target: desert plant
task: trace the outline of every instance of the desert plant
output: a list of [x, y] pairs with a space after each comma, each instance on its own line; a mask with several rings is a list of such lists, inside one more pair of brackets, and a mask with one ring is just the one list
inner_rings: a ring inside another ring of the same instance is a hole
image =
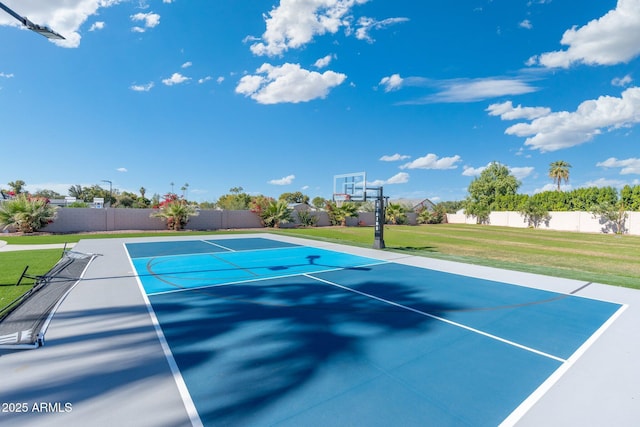
[[0, 225], [2, 225], [4, 231], [10, 227], [15, 227], [17, 231], [25, 233], [33, 233], [55, 220], [57, 208], [49, 204], [49, 200], [44, 198], [32, 198], [24, 194], [19, 194], [14, 199], [4, 202], [0, 207]]
[[313, 227], [317, 225], [319, 219], [317, 215], [313, 215], [312, 213], [308, 211], [302, 210], [303, 211], [298, 211], [298, 219], [299, 221], [301, 226], [306, 227]]
[[274, 201], [276, 200], [270, 200], [268, 204], [261, 213], [260, 216], [265, 226], [276, 228], [280, 228], [280, 224], [290, 223], [293, 219], [291, 214], [292, 210], [288, 206], [287, 202], [282, 200]]
[[198, 212], [194, 206], [187, 204], [184, 200], [176, 198], [169, 198], [159, 205], [159, 211], [152, 213], [151, 216], [160, 218], [165, 221], [169, 230], [178, 231], [183, 229], [188, 222], [191, 216], [197, 216]]
[[426, 208], [419, 209], [417, 212], [417, 222], [420, 224], [441, 224], [447, 222], [447, 216], [446, 207], [442, 205], [438, 204], [432, 211]]
[[350, 202], [343, 202], [341, 206], [337, 206], [336, 202], [328, 202], [325, 208], [329, 216], [330, 223], [333, 225], [337, 225], [346, 226], [347, 218], [357, 216], [357, 204]]
[[406, 212], [405, 208], [401, 204], [397, 203], [389, 203], [385, 211], [385, 218], [386, 222], [394, 225], [403, 224], [406, 222], [407, 217], [405, 212]]

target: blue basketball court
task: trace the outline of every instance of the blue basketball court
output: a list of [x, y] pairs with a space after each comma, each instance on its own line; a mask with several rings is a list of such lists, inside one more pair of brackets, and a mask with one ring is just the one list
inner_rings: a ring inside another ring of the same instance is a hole
[[623, 306], [612, 303], [443, 272], [329, 250], [267, 239], [249, 238], [124, 243], [169, 360], [194, 424], [269, 426], [390, 426], [458, 425], [491, 426], [512, 424], [563, 370], [567, 369]]

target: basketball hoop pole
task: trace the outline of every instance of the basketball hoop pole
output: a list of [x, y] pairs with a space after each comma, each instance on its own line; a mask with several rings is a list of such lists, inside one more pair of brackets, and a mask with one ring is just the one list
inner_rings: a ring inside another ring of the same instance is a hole
[[375, 224], [374, 239], [374, 243], [373, 247], [376, 249], [385, 249], [384, 235], [385, 207], [383, 192], [383, 187], [381, 186], [376, 188], [371, 188], [377, 190], [377, 193], [375, 201]]

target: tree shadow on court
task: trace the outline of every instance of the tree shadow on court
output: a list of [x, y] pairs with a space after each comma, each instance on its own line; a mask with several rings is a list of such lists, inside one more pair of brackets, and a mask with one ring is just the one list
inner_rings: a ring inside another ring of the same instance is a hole
[[[375, 280], [364, 280], [350, 287], [351, 291], [304, 277], [292, 277], [269, 282], [216, 287], [194, 291], [152, 296], [150, 300], [203, 421], [217, 425], [250, 425], [256, 416], [262, 424], [272, 424], [298, 410], [313, 406], [382, 373], [379, 367], [392, 368], [433, 349], [425, 346], [427, 336], [435, 321], [433, 316], [444, 317], [445, 312], [460, 308], [446, 303], [428, 300], [414, 289], [396, 282], [392, 283]], [[319, 377], [331, 385], [327, 388], [316, 384]]]

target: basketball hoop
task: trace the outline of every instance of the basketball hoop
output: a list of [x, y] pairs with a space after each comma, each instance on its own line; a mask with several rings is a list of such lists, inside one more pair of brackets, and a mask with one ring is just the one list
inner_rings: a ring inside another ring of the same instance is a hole
[[349, 194], [343, 193], [334, 193], [333, 196], [333, 200], [339, 208], [344, 202], [348, 202], [351, 201], [351, 197], [353, 197]]

